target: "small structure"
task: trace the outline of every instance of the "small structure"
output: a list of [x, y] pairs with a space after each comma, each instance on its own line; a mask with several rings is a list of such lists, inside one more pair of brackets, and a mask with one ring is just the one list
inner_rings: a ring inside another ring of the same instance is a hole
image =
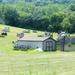
[[2, 29], [2, 33], [3, 32], [5, 33], [10, 32], [10, 28], [8, 27], [4, 27], [6, 28]]
[[18, 32], [17, 37], [21, 38], [24, 37], [24, 33], [22, 32], [23, 33], [19, 33]]
[[30, 33], [30, 29], [26, 29], [28, 30], [24, 30], [23, 33]]
[[37, 31], [35, 30], [33, 30], [33, 33], [37, 33]]
[[44, 35], [38, 35], [38, 37], [44, 37]]
[[53, 31], [52, 33], [46, 32], [45, 33], [45, 37], [52, 37], [53, 39]]
[[53, 51], [56, 50], [56, 42], [53, 38], [49, 37], [40, 37], [34, 38], [22, 37], [24, 38], [20, 38], [20, 39], [16, 41], [15, 45], [16, 49], [17, 47], [21, 48], [19, 47], [23, 48], [21, 47], [25, 48], [23, 47], [28, 47], [28, 46], [33, 49], [39, 48], [43, 50], [49, 51]]

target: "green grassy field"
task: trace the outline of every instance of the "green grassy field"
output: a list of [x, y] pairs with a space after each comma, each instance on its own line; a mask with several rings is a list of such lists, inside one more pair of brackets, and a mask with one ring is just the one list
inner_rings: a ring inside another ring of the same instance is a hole
[[[11, 30], [5, 38], [0, 38], [0, 75], [75, 75], [75, 52], [58, 52], [60, 51], [52, 52], [42, 52], [28, 51], [30, 50], [26, 51], [22, 51], [18, 50], [18, 51], [13, 50], [13, 48], [12, 41], [16, 41], [18, 38], [17, 36], [16, 38], [16, 34], [21, 32], [25, 29], [16, 28], [12, 27], [10, 27], [10, 31]], [[39, 34], [44, 34], [44, 32], [38, 31], [37, 35], [36, 33], [32, 33], [32, 32], [31, 30], [31, 34], [29, 34], [25, 33], [26, 38], [27, 37], [31, 37], [29, 36], [34, 37], [32, 36], [37, 37], [38, 34], [41, 33]], [[1, 34], [1, 30], [5, 27], [7, 26], [4, 25], [0, 25], [0, 32]], [[56, 38], [56, 34], [53, 35], [55, 35], [54, 38]]]
[[50, 52], [48, 53], [49, 52], [43, 53], [45, 52], [40, 53], [34, 52], [24, 52], [20, 51], [16, 52], [11, 52], [4, 50], [0, 50], [0, 75], [75, 75], [75, 53], [71, 52], [70, 53], [68, 52]]

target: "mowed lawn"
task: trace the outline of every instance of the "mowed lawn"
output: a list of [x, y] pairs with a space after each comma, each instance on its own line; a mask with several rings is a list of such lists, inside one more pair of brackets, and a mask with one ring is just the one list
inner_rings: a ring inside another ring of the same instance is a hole
[[13, 51], [15, 52], [11, 52], [3, 50], [4, 51], [0, 50], [0, 75], [75, 75], [75, 53], [71, 52], [40, 52], [42, 53], [38, 52], [40, 53], [36, 52], [25, 52], [19, 51], [17, 52]]
[[[4, 38], [0, 38], [0, 75], [75, 75], [75, 52], [58, 52], [60, 51], [52, 52], [42, 52], [28, 51], [26, 52], [27, 51], [22, 51], [18, 50], [18, 51], [13, 50], [13, 46], [12, 41], [15, 41], [19, 38], [15, 36], [17, 35], [16, 34], [21, 32], [25, 29], [16, 28], [12, 27], [10, 27], [10, 32], [8, 32], [8, 36], [7, 36]], [[44, 32], [38, 31], [37, 33], [33, 33], [31, 29], [31, 33], [30, 34], [26, 33], [25, 34], [26, 37], [37, 37], [38, 34], [44, 34]], [[1, 30], [5, 27], [7, 26], [4, 25], [0, 25], [0, 32], [1, 34]], [[54, 37], [56, 40], [56, 33], [54, 33], [55, 36]]]

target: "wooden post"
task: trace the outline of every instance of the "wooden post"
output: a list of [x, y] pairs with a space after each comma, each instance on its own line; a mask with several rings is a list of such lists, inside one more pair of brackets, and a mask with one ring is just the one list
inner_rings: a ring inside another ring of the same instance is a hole
[[63, 51], [65, 51], [65, 36], [63, 36]]

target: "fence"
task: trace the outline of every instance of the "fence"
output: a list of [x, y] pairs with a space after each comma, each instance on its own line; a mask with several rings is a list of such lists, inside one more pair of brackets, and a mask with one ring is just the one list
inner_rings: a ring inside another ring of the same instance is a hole
[[75, 51], [75, 36], [68, 37], [66, 36], [64, 37], [63, 37], [57, 40], [56, 46], [57, 50], [65, 51], [72, 52], [70, 51]]

